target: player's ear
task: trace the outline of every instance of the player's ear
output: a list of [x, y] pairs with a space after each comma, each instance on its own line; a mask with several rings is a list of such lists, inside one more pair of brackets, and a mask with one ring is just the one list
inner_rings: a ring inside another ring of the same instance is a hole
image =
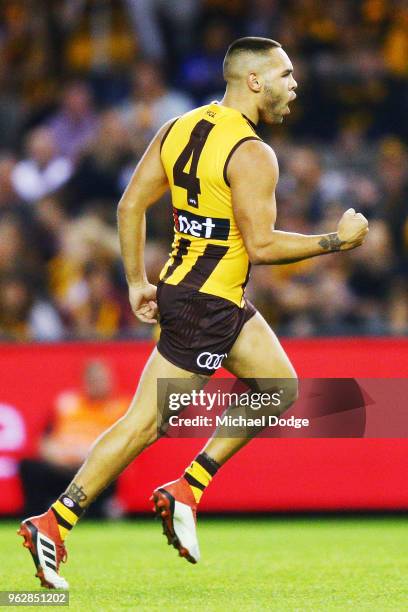
[[261, 84], [260, 82], [257, 74], [253, 72], [250, 72], [247, 77], [247, 82], [249, 89], [255, 93], [256, 93], [260, 92], [261, 88]]

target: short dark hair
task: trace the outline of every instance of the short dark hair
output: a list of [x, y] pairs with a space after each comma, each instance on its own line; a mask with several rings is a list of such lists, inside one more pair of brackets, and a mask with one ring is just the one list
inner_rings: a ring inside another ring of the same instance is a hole
[[226, 70], [229, 60], [234, 56], [240, 53], [246, 52], [259, 53], [263, 53], [272, 49], [281, 47], [280, 43], [272, 39], [261, 37], [243, 37], [232, 42], [228, 48], [223, 62], [224, 74], [224, 78], [226, 75]]

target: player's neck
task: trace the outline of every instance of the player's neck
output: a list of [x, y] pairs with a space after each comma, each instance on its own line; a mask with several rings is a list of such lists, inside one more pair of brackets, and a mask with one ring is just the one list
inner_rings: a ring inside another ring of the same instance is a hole
[[235, 109], [244, 115], [249, 119], [256, 125], [259, 120], [259, 115], [257, 107], [253, 104], [239, 92], [235, 92], [227, 87], [227, 89], [223, 98], [220, 102], [220, 105]]

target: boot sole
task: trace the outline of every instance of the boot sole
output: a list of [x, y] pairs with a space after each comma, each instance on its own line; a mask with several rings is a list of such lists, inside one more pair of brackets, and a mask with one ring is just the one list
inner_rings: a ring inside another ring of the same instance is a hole
[[154, 507], [153, 511], [155, 512], [157, 518], [161, 519], [163, 528], [163, 533], [167, 538], [168, 545], [172, 545], [179, 553], [180, 557], [184, 558], [192, 564], [196, 564], [197, 562], [190, 554], [187, 548], [182, 545], [174, 530], [172, 504], [171, 496], [165, 490], [155, 490], [149, 500], [154, 502]]

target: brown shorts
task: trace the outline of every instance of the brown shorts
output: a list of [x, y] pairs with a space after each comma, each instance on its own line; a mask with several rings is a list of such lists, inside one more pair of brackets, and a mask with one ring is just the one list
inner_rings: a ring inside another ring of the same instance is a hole
[[171, 285], [160, 281], [157, 287], [157, 301], [159, 310], [161, 333], [157, 349], [167, 360], [181, 368], [194, 373], [212, 375], [222, 364], [223, 359], [227, 357], [243, 326], [256, 312], [255, 308], [249, 301], [245, 300], [245, 306], [241, 308], [226, 299], [197, 291], [190, 288], [177, 285]]

